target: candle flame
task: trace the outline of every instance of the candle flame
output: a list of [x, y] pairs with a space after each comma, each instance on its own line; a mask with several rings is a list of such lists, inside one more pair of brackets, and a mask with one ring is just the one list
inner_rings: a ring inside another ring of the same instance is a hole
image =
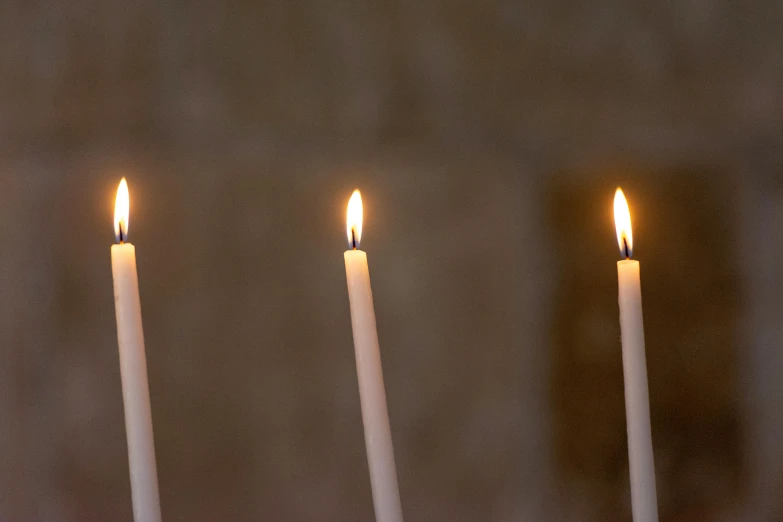
[[633, 247], [633, 239], [630, 212], [627, 201], [621, 188], [618, 187], [615, 194], [614, 203], [614, 212], [616, 229], [618, 244], [622, 255], [627, 259], [631, 258]]
[[363, 216], [363, 208], [360, 190], [355, 189], [348, 203], [347, 210], [347, 234], [349, 247], [355, 250], [358, 248], [361, 239]]
[[126, 179], [123, 177], [119, 184], [115, 202], [114, 228], [116, 238], [119, 243], [123, 243], [127, 240], [129, 217], [129, 193]]

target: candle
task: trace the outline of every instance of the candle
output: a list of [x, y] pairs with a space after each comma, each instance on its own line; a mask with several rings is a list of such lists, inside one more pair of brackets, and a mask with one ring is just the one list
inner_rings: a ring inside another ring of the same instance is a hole
[[115, 306], [129, 464], [134, 522], [160, 522], [161, 518], [147, 372], [136, 264], [135, 247], [127, 241], [129, 214], [129, 197], [127, 183], [123, 177], [118, 188], [115, 206], [115, 233], [118, 243], [111, 247], [111, 253]]
[[618, 242], [623, 259], [617, 263], [618, 272], [620, 317], [626, 413], [633, 522], [658, 522], [656, 487], [651, 430], [642, 310], [639, 261], [631, 260], [633, 242], [630, 213], [623, 191], [619, 187], [615, 193], [614, 206], [615, 220]]
[[355, 351], [361, 406], [376, 522], [402, 522], [402, 515], [382, 371], [372, 294], [366, 253], [358, 249], [362, 231], [363, 210], [360, 192], [356, 189], [348, 202], [347, 217], [347, 229], [349, 248], [344, 255]]

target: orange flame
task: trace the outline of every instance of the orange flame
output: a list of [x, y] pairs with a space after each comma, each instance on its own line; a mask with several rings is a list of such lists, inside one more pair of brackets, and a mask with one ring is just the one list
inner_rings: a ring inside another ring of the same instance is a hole
[[361, 194], [357, 188], [353, 193], [348, 203], [347, 210], [347, 235], [350, 248], [357, 249], [361, 240], [363, 216], [363, 208]]
[[627, 201], [621, 188], [618, 187], [615, 194], [614, 203], [614, 209], [615, 221], [618, 244], [622, 255], [627, 259], [631, 258], [633, 247], [633, 239], [630, 212]]
[[116, 237], [118, 242], [122, 243], [127, 240], [129, 217], [129, 193], [126, 179], [123, 177], [119, 184], [115, 202], [114, 228]]

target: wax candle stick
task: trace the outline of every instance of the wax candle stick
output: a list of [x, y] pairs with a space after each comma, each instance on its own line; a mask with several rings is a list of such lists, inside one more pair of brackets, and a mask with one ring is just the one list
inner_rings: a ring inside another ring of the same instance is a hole
[[618, 262], [619, 301], [627, 429], [633, 522], [658, 522], [658, 514], [649, 402], [642, 309], [639, 262], [631, 259], [633, 242], [630, 213], [622, 190], [618, 188], [615, 195], [614, 209], [618, 243], [624, 259]]
[[344, 255], [351, 314], [361, 407], [375, 513], [377, 522], [402, 522], [402, 515], [382, 371], [372, 294], [366, 253], [358, 249], [362, 230], [363, 209], [360, 192], [356, 189], [349, 201], [347, 215], [347, 228], [349, 248]]
[[119, 185], [115, 206], [115, 233], [118, 243], [112, 246], [111, 254], [116, 317], [129, 463], [134, 522], [161, 522], [161, 517], [148, 382], [136, 264], [135, 247], [127, 241], [129, 214], [129, 197], [127, 184], [124, 177]]

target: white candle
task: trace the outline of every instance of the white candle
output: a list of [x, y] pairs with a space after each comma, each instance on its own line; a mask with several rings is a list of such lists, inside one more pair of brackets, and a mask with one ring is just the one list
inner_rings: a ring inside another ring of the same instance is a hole
[[363, 213], [360, 193], [356, 189], [350, 199], [347, 212], [347, 230], [350, 249], [344, 253], [360, 396], [366, 446], [375, 512], [377, 522], [402, 522], [402, 515], [382, 371], [371, 287], [366, 253], [358, 249], [361, 236]]
[[633, 522], [658, 522], [658, 514], [647, 377], [640, 280], [640, 262], [631, 259], [633, 243], [630, 213], [622, 190], [618, 188], [615, 195], [614, 209], [618, 243], [624, 259], [618, 262], [619, 301], [626, 413]]
[[136, 264], [135, 247], [126, 242], [129, 216], [129, 195], [125, 178], [119, 184], [115, 206], [115, 232], [118, 242], [111, 249], [112, 268], [123, 396], [134, 522], [160, 522], [161, 518], [148, 382]]

